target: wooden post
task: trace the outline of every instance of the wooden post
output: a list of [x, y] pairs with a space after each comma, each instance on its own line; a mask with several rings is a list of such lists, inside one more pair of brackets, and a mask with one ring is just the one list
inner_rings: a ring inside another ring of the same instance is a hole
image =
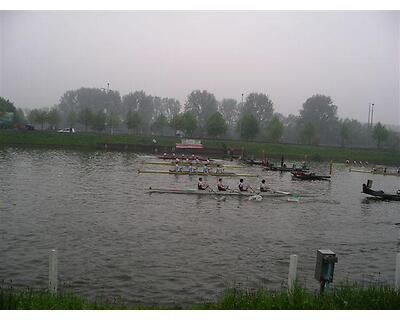
[[329, 164], [329, 175], [333, 174], [332, 173], [333, 161], [331, 160]]
[[290, 255], [290, 261], [288, 279], [288, 288], [290, 291], [293, 287], [295, 283], [297, 276], [297, 266], [298, 256], [294, 254], [295, 255]]
[[397, 253], [396, 257], [396, 261], [395, 278], [395, 288], [398, 290], [400, 290], [400, 253]]
[[49, 281], [48, 285], [49, 291], [50, 293], [55, 294], [57, 293], [58, 282], [57, 277], [58, 269], [57, 254], [57, 250], [53, 249], [52, 249], [49, 256]]

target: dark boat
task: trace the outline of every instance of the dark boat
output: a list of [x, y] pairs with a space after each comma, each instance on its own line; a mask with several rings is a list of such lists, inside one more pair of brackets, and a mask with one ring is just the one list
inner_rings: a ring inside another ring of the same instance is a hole
[[309, 169], [305, 167], [300, 168], [286, 167], [278, 167], [271, 166], [263, 168], [263, 170], [268, 171], [274, 171], [287, 172], [291, 172], [295, 171], [302, 172], [308, 171]]
[[246, 159], [248, 160], [243, 160], [244, 163], [248, 165], [257, 165], [266, 166], [267, 164], [267, 162], [258, 160]]
[[400, 201], [400, 190], [395, 194], [386, 193], [383, 191], [382, 190], [378, 191], [371, 189], [372, 185], [372, 180], [368, 180], [367, 183], [362, 185], [362, 192], [369, 195], [373, 196], [379, 199], [385, 200]]
[[183, 160], [190, 159], [188, 160], [193, 160], [197, 159], [204, 162], [208, 161], [212, 162], [213, 160], [203, 156], [195, 155], [196, 156], [190, 155], [182, 155], [178, 154], [176, 155], [162, 155], [158, 156], [159, 159], [168, 160], [177, 160], [175, 159]]
[[300, 180], [311, 180], [309, 181], [316, 180], [328, 180], [332, 177], [331, 176], [327, 176], [317, 175], [314, 173], [307, 173], [300, 171], [292, 171], [292, 178]]

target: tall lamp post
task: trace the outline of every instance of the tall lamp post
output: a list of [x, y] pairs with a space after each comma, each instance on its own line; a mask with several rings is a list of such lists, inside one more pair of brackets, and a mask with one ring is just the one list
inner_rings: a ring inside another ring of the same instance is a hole
[[369, 103], [369, 107], [368, 120], [368, 127], [372, 127], [373, 119], [373, 111], [374, 103]]
[[[241, 107], [243, 111], [244, 105], [244, 93], [242, 93], [241, 96]], [[243, 123], [241, 123], [240, 126], [240, 138], [242, 138], [243, 127]]]
[[374, 103], [372, 103], [371, 106], [371, 129], [373, 126], [373, 117], [374, 107]]

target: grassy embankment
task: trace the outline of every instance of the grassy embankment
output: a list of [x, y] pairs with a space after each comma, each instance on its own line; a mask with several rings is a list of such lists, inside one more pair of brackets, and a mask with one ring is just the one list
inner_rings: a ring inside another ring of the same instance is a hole
[[255, 291], [250, 291], [243, 289], [229, 289], [222, 296], [211, 302], [187, 306], [170, 306], [160, 305], [156, 306], [136, 305], [129, 305], [120, 303], [116, 300], [111, 302], [102, 301], [92, 302], [71, 293], [63, 293], [56, 295], [52, 295], [42, 290], [20, 289], [0, 288], [0, 309], [40, 309], [44, 310], [55, 309], [141, 309], [154, 309], [158, 310], [171, 309], [206, 310], [252, 310], [256, 309], [267, 310], [331, 310], [335, 309], [352, 310], [369, 310], [400, 309], [400, 292], [388, 286], [382, 285], [372, 285], [365, 287], [354, 285], [335, 288], [321, 295], [310, 292], [300, 287], [295, 288], [291, 293], [284, 289], [277, 291], [269, 291], [265, 289], [259, 289]]
[[[265, 155], [270, 158], [274, 158], [279, 159], [283, 154], [286, 159], [325, 161], [332, 160], [338, 162], [344, 162], [346, 159], [367, 161], [371, 163], [400, 166], [400, 152], [396, 151], [358, 148], [349, 148], [318, 146], [286, 144], [275, 144], [252, 142], [222, 140], [202, 139], [205, 148], [221, 148], [234, 147], [240, 149], [244, 149], [246, 155], [253, 155], [257, 158], [261, 158]], [[112, 135], [101, 133], [78, 133], [74, 134], [39, 131], [30, 132], [24, 131], [1, 130], [0, 133], [0, 145], [39, 146], [92, 149], [99, 143], [132, 144], [146, 144], [151, 145], [153, 137], [149, 136], [119, 135]], [[155, 137], [159, 146], [173, 146], [181, 140], [173, 137]]]

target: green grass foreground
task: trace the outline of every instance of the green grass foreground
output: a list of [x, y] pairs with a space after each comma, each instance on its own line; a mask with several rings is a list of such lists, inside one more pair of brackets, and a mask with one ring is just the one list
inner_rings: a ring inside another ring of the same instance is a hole
[[0, 309], [15, 310], [19, 309], [28, 310], [66, 310], [88, 310], [107, 310], [111, 309], [126, 310], [175, 310], [179, 309], [192, 310], [396, 310], [400, 309], [400, 292], [388, 286], [382, 285], [370, 285], [366, 287], [355, 285], [348, 285], [335, 288], [321, 295], [310, 292], [300, 287], [296, 287], [291, 293], [284, 289], [277, 291], [270, 291], [266, 289], [260, 289], [253, 291], [242, 289], [229, 289], [219, 298], [212, 302], [189, 306], [164, 306], [128, 305], [116, 302], [92, 302], [71, 293], [61, 293], [57, 295], [52, 295], [42, 290], [0, 288]]
[[[201, 139], [205, 148], [219, 148], [225, 150], [230, 147], [237, 148], [239, 151], [243, 149], [246, 155], [253, 155], [257, 158], [263, 158], [265, 154], [269, 158], [280, 159], [281, 155], [284, 155], [286, 159], [322, 161], [329, 161], [331, 160], [344, 163], [345, 160], [367, 161], [371, 163], [389, 165], [400, 166], [400, 151], [382, 149], [350, 148], [319, 146], [288, 144], [276, 144], [227, 140]], [[174, 137], [122, 135], [112, 135], [104, 133], [82, 132], [72, 134], [47, 131], [30, 131], [0, 130], [0, 145], [7, 146], [59, 147], [66, 148], [95, 149], [97, 144], [105, 143], [112, 144], [137, 144], [152, 145], [152, 139], [156, 138], [158, 146], [163, 146], [172, 147], [181, 140]]]

